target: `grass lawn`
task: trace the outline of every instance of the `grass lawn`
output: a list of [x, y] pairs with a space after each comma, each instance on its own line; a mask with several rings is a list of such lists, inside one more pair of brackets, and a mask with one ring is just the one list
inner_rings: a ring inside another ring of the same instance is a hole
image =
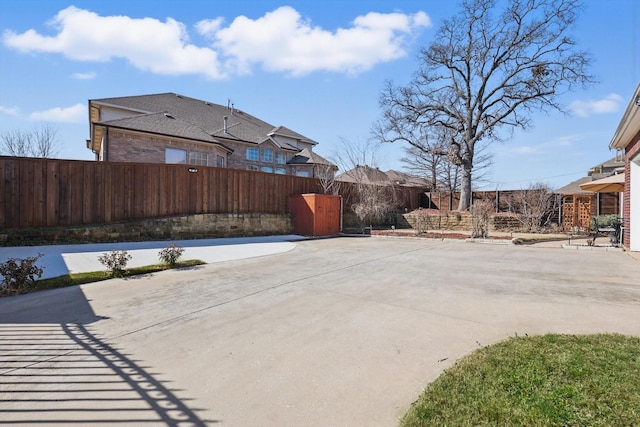
[[503, 342], [480, 349], [460, 360], [430, 385], [401, 420], [400, 427], [439, 426], [640, 426], [640, 338], [611, 334], [579, 336], [550, 334], [532, 337], [515, 337]]
[[[47, 279], [37, 280], [30, 291], [37, 291], [77, 285], [110, 279], [111, 277], [108, 271], [99, 271], [97, 272], [76, 273]], [[153, 265], [125, 269], [123, 277], [127, 277], [148, 274], [165, 270], [172, 268], [166, 264], [157, 264]], [[175, 268], [179, 268], [190, 267], [205, 264], [200, 260], [185, 260], [177, 263]]]

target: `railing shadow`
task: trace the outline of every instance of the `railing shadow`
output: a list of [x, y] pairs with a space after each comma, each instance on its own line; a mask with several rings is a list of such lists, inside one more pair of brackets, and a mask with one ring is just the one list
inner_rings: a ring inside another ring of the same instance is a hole
[[[88, 325], [103, 319], [95, 315], [79, 286], [50, 292], [0, 299], [0, 425], [78, 425], [149, 424], [173, 426], [204, 426], [218, 422], [214, 420], [203, 420], [176, 393], [181, 390], [171, 389], [157, 378], [157, 374], [89, 331]], [[48, 299], [50, 303], [42, 306], [43, 301]], [[53, 298], [41, 298], [47, 293]]]

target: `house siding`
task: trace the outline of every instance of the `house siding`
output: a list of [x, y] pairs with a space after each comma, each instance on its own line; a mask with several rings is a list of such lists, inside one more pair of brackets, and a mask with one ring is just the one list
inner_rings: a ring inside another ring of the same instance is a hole
[[219, 147], [212, 144], [181, 141], [173, 139], [117, 130], [118, 129], [109, 129], [107, 150], [108, 160], [114, 162], [135, 162], [158, 163], [165, 163], [165, 148], [181, 149], [189, 152], [193, 151], [202, 152], [209, 154], [209, 166], [215, 166], [216, 155], [220, 155], [227, 159], [227, 152]]
[[[631, 200], [632, 186], [635, 182], [637, 186], [640, 182], [640, 177], [632, 177], [632, 159], [636, 156], [640, 155], [640, 132], [638, 132], [627, 146], [625, 150], [625, 188], [623, 206], [624, 228], [624, 235], [623, 240], [625, 248], [631, 248], [632, 243], [631, 222]], [[640, 221], [636, 221], [633, 226], [638, 226]], [[637, 242], [633, 242], [633, 246], [638, 246]], [[639, 193], [636, 190], [634, 195]], [[639, 233], [633, 233], [637, 236]]]

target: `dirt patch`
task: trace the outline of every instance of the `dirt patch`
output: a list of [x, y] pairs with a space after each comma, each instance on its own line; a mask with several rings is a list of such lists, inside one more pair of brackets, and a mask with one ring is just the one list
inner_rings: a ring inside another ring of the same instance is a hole
[[[471, 233], [441, 232], [431, 232], [417, 233], [413, 230], [404, 231], [402, 230], [373, 230], [372, 235], [388, 236], [407, 237], [434, 238], [432, 239], [456, 239], [463, 240], [471, 238]], [[511, 240], [511, 236], [491, 236], [484, 240]]]

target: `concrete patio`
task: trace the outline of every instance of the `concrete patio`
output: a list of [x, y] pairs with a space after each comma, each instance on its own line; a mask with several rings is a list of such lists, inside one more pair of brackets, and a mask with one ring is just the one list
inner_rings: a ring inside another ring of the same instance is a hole
[[231, 260], [179, 271], [167, 271], [137, 278], [121, 279], [0, 299], [0, 419], [14, 425], [178, 425], [267, 426], [394, 426], [425, 386], [461, 357], [474, 350], [518, 334], [570, 333], [577, 334], [612, 332], [640, 336], [640, 263], [623, 252], [569, 251], [556, 247], [470, 244], [423, 239], [381, 238], [337, 238], [295, 242], [293, 250], [257, 258]]

